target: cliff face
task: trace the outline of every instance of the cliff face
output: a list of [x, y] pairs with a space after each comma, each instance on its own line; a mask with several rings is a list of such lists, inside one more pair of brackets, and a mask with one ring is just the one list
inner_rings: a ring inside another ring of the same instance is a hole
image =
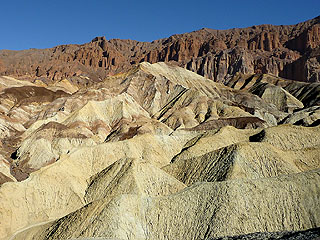
[[320, 42], [319, 18], [291, 26], [277, 26], [265, 25], [221, 31], [206, 29], [149, 42], [141, 42], [97, 37], [84, 45], [63, 45], [48, 49], [33, 49], [21, 51], [0, 50], [0, 240], [65, 239], [244, 239], [286, 238], [289, 234], [308, 239], [319, 233], [320, 220]]
[[121, 72], [140, 62], [146, 61], [152, 63], [162, 61], [166, 62], [173, 61], [179, 65], [218, 82], [223, 82], [235, 73], [268, 73], [295, 80], [315, 82], [319, 81], [320, 71], [320, 56], [319, 52], [320, 40], [320, 17], [295, 25], [281, 26], [263, 25], [240, 29], [221, 30], [203, 29], [189, 33], [177, 35], [151, 42], [143, 42], [115, 39], [107, 40], [103, 37], [97, 37], [89, 43], [78, 45], [63, 45], [48, 49], [34, 49], [19, 51], [12, 51], [4, 50], [0, 51], [0, 74], [35, 79], [40, 79], [44, 81], [56, 81], [66, 78], [82, 85], [94, 81], [100, 81], [108, 75]]

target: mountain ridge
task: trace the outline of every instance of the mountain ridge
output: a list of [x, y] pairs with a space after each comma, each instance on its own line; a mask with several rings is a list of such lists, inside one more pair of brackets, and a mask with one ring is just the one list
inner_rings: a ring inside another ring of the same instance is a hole
[[18, 51], [0, 50], [0, 75], [6, 75], [34, 80], [39, 79], [44, 82], [51, 81], [55, 82], [64, 78], [71, 79], [81, 85], [89, 84], [90, 81], [100, 81], [110, 75], [128, 70], [131, 66], [144, 61], [152, 63], [161, 61], [175, 63], [215, 81], [223, 82], [236, 72], [247, 73], [269, 73], [289, 79], [313, 82], [319, 81], [319, 53], [318, 48], [320, 41], [320, 16], [313, 19], [293, 25], [261, 25], [244, 28], [236, 28], [226, 30], [202, 29], [188, 33], [173, 35], [169, 37], [149, 42], [142, 42], [131, 40], [112, 39], [108, 40], [104, 37], [96, 37], [90, 43], [62, 45], [46, 49], [34, 49]]
[[307, 238], [319, 236], [320, 218], [320, 83], [320, 25], [319, 18], [291, 26], [262, 25], [249, 28], [220, 31], [206, 29], [145, 43], [129, 40], [108, 40], [104, 37], [97, 37], [84, 45], [63, 45], [48, 49], [35, 49], [13, 52], [0, 51], [0, 240], [99, 239], [177, 239], [254, 238], [280, 237], [285, 239], [288, 233]]

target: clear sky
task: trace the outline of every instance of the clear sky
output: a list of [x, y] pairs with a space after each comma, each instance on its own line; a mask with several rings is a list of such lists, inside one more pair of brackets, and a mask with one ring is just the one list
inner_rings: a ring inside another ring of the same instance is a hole
[[204, 27], [216, 29], [225, 29], [239, 27], [246, 27], [261, 24], [269, 24], [282, 25], [293, 24], [313, 18], [320, 15], [320, 0], [199, 0], [95, 0], [1, 0], [0, 28], [0, 49], [9, 49], [16, 50], [34, 48], [47, 48], [62, 44], [76, 43], [80, 44], [91, 41], [95, 36], [104, 36], [108, 39], [114, 38], [131, 39], [142, 41], [149, 41], [170, 36], [174, 34], [188, 32], [200, 29]]

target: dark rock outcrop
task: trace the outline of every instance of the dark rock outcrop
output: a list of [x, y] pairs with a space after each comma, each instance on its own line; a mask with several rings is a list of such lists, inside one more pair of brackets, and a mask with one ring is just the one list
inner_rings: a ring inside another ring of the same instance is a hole
[[266, 232], [253, 233], [251, 234], [236, 236], [225, 237], [217, 238], [213, 238], [210, 240], [233, 240], [237, 239], [250, 240], [264, 240], [268, 239], [289, 240], [302, 240], [313, 239], [315, 240], [320, 238], [320, 228], [313, 228], [315, 229], [311, 229], [303, 231], [291, 231], [270, 233]]

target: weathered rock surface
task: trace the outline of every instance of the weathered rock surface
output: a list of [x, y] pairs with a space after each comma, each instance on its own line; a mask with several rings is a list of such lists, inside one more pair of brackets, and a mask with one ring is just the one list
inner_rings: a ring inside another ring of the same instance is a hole
[[[147, 133], [167, 135], [178, 129], [183, 129], [191, 131], [209, 129], [215, 129], [230, 125], [240, 128], [256, 128], [274, 125], [288, 115], [266, 102], [262, 99], [245, 91], [234, 90], [221, 84], [215, 83], [196, 74], [178, 67], [169, 66], [163, 63], [154, 64], [142, 63], [127, 74], [107, 78], [104, 82], [70, 95], [63, 92], [51, 92], [44, 87], [35, 87], [47, 94], [34, 97], [35, 101], [44, 101], [52, 94], [52, 101], [34, 108], [32, 98], [26, 97], [22, 99], [24, 105], [13, 102], [11, 107], [4, 116], [7, 120], [3, 126], [7, 128], [13, 123], [21, 125], [21, 129], [7, 130], [7, 136], [13, 138], [12, 142], [7, 142], [2, 149], [4, 155], [12, 162], [11, 171], [15, 178], [20, 181], [26, 179], [30, 173], [58, 160], [61, 154], [66, 154], [76, 148], [83, 146], [91, 146], [106, 142], [123, 140]], [[21, 117], [21, 108], [25, 105], [30, 108], [25, 117]], [[15, 115], [11, 112], [19, 112], [19, 115]], [[25, 88], [21, 87], [21, 91]]]
[[289, 240], [305, 240], [310, 239], [315, 240], [319, 238], [320, 236], [320, 229], [318, 228], [308, 230], [304, 231], [288, 232], [290, 231], [284, 232], [264, 233], [256, 233], [245, 235], [229, 237], [216, 238], [212, 238], [212, 240], [229, 240], [233, 239], [258, 240], [270, 239]]
[[247, 178], [252, 179], [268, 177], [273, 177], [286, 174], [296, 173], [319, 168], [320, 164], [319, 154], [320, 156], [319, 141], [313, 137], [319, 134], [319, 128], [311, 128], [305, 129], [301, 127], [296, 127], [283, 125], [275, 128], [268, 128], [256, 134], [251, 131], [237, 133], [231, 128], [222, 129], [216, 134], [206, 134], [196, 137], [188, 142], [180, 154], [176, 155], [172, 160], [171, 164], [163, 168], [168, 173], [188, 185], [201, 181], [224, 181], [230, 179], [242, 179]]
[[313, 107], [307, 108], [293, 113], [288, 116], [284, 119], [283, 119], [282, 123], [288, 123], [296, 125], [309, 126], [317, 126], [320, 124], [319, 117], [320, 119], [319, 113], [320, 115], [320, 108], [319, 106], [315, 106]]
[[[318, 184], [320, 177], [319, 170], [292, 175], [288, 175], [275, 178], [263, 178], [255, 180], [236, 180], [217, 183], [199, 183], [174, 195], [155, 198], [136, 195], [122, 195], [110, 201], [104, 199], [96, 201], [73, 213], [49, 225], [35, 229], [31, 229], [23, 234], [24, 239], [65, 239], [79, 237], [101, 237], [127, 239], [204, 239], [211, 237], [237, 235], [245, 233], [277, 231], [313, 228], [319, 224], [319, 208], [318, 199], [320, 194]], [[177, 227], [177, 218], [180, 223]], [[119, 215], [119, 211], [125, 213]]]
[[[6, 77], [0, 78], [0, 120], [1, 137], [0, 155], [0, 239], [70, 239], [74, 238], [139, 239], [206, 239], [262, 232], [297, 231], [319, 227], [320, 181], [320, 132], [318, 111], [317, 88], [314, 83], [297, 83], [269, 75], [238, 74], [223, 84], [214, 82], [195, 73], [171, 64], [161, 63], [152, 64], [144, 62], [124, 72], [85, 86], [70, 79], [62, 80], [59, 84], [37, 80], [33, 82]], [[96, 38], [91, 44], [106, 42], [104, 38]], [[214, 46], [224, 48], [223, 42], [215, 42]], [[127, 45], [118, 46], [126, 50]]]
[[177, 35], [151, 42], [143, 42], [115, 39], [107, 40], [103, 37], [96, 37], [89, 43], [78, 45], [63, 45], [48, 49], [32, 49], [20, 51], [14, 51], [4, 50], [0, 51], [0, 75], [8, 75], [42, 81], [44, 83], [61, 81], [66, 78], [78, 85], [86, 85], [94, 81], [101, 81], [108, 75], [127, 70], [132, 65], [145, 61], [152, 63], [161, 62], [174, 62], [205, 77], [219, 82], [223, 82], [238, 72], [245, 74], [262, 73], [268, 73], [290, 79], [309, 82], [319, 82], [320, 70], [319, 52], [320, 40], [320, 16], [311, 20], [294, 25], [282, 26], [262, 25], [239, 29], [221, 30], [203, 29], [189, 33]]
[[[6, 236], [13, 232], [24, 227], [59, 218], [83, 206], [86, 202], [87, 187], [90, 183], [90, 178], [117, 161], [125, 157], [141, 159], [146, 159], [147, 162], [160, 167], [167, 165], [173, 156], [178, 153], [182, 146], [184, 141], [188, 140], [188, 136], [177, 137], [144, 135], [143, 136], [117, 142], [104, 143], [91, 147], [83, 147], [76, 149], [68, 154], [64, 154], [60, 156], [60, 160], [53, 164], [39, 170], [31, 174], [27, 180], [15, 184], [7, 183], [3, 184], [0, 189], [0, 209], [1, 219], [7, 219], [7, 221], [1, 223], [1, 236]], [[162, 175], [169, 177], [164, 172]], [[184, 186], [181, 182], [179, 186]]]
[[[258, 95], [262, 95], [264, 92], [266, 87], [273, 88], [278, 87], [279, 91], [284, 92], [286, 96], [285, 99], [282, 96], [282, 99], [288, 102], [283, 104], [289, 104], [289, 102], [294, 103], [296, 107], [301, 107], [301, 103], [297, 102], [298, 99], [306, 107], [316, 106], [320, 104], [320, 83], [306, 83], [294, 81], [277, 77], [273, 75], [267, 74], [248, 74], [246, 75], [238, 73], [229, 80], [225, 82], [226, 85], [235, 89], [251, 89], [251, 93], [253, 91]], [[278, 99], [269, 99], [275, 101]], [[260, 90], [261, 86], [264, 88]], [[288, 95], [289, 92], [292, 95]], [[278, 96], [275, 93], [274, 96]]]

